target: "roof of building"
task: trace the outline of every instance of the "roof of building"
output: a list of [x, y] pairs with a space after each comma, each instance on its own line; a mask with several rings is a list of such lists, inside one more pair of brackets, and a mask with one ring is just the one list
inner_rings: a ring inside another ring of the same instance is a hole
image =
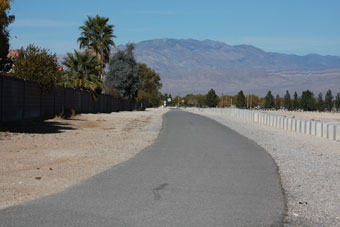
[[18, 57], [21, 51], [20, 49], [9, 49], [9, 53], [8, 53], [7, 57], [10, 58], [14, 59]]

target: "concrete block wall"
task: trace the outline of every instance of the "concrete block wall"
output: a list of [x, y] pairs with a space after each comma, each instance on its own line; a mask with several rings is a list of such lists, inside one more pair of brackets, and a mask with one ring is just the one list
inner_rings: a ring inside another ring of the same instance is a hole
[[220, 115], [241, 119], [247, 122], [252, 122], [254, 123], [285, 130], [303, 134], [315, 136], [331, 140], [336, 140], [340, 141], [340, 124], [334, 123], [328, 123], [317, 121], [311, 120], [299, 119], [288, 117], [281, 116], [270, 113], [265, 113], [254, 110], [247, 110], [232, 108], [225, 108], [221, 109], [213, 108], [204, 108], [199, 110], [206, 112], [212, 112], [216, 113]]

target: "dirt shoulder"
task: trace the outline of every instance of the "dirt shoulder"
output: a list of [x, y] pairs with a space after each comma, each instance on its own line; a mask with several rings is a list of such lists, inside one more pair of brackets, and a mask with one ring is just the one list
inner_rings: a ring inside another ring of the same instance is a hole
[[157, 137], [161, 128], [163, 115], [168, 109], [148, 109], [143, 112], [123, 112], [107, 114], [83, 114], [67, 120], [57, 118], [43, 122], [32, 122], [28, 124], [11, 127], [8, 131], [0, 130], [0, 209], [61, 191], [66, 188], [113, 166], [129, 159], [148, 146], [152, 144]]

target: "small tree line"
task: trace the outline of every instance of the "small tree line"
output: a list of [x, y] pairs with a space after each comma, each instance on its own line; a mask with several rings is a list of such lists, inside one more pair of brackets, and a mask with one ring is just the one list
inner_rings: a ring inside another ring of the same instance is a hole
[[193, 106], [198, 107], [216, 107], [218, 104], [220, 99], [217, 95], [214, 89], [210, 89], [207, 94], [203, 95], [204, 94], [193, 95], [195, 94], [189, 94], [183, 97], [177, 96], [173, 98], [171, 94], [164, 93], [161, 97], [162, 101], [167, 103], [167, 105], [172, 106], [178, 105], [182, 106], [186, 106], [193, 107]]
[[278, 94], [274, 97], [271, 91], [268, 91], [265, 97], [262, 98], [254, 95], [245, 96], [241, 90], [236, 96], [236, 101], [235, 105], [239, 108], [256, 108], [273, 109], [280, 110], [278, 109], [293, 110], [316, 111], [333, 111], [331, 110], [340, 111], [340, 93], [337, 93], [334, 97], [331, 90], [327, 91], [325, 96], [320, 92], [316, 98], [313, 92], [309, 90], [302, 91], [300, 97], [296, 91], [295, 91], [292, 99], [289, 91], [287, 90], [284, 96], [280, 97]]
[[114, 34], [114, 25], [109, 23], [109, 18], [103, 17], [97, 15], [93, 17], [88, 16], [83, 25], [79, 27], [81, 31], [80, 37], [77, 40], [79, 44], [79, 50], [75, 50], [71, 53], [67, 53], [62, 62], [62, 66], [58, 65], [58, 60], [56, 54], [51, 52], [47, 49], [31, 44], [25, 48], [21, 48], [17, 57], [13, 59], [7, 58], [9, 47], [9, 33], [7, 26], [14, 20], [14, 16], [7, 16], [10, 9], [10, 0], [1, 0], [0, 16], [1, 20], [0, 27], [1, 31], [0, 36], [1, 40], [0, 65], [0, 72], [6, 72], [7, 75], [28, 80], [32, 80], [38, 82], [43, 89], [47, 92], [57, 86], [63, 86], [90, 91], [94, 98], [99, 94], [104, 93], [131, 100], [142, 102], [147, 107], [159, 106], [161, 101], [161, 95], [160, 90], [162, 86], [159, 74], [144, 64], [136, 62], [134, 55], [134, 44], [127, 44], [125, 50], [119, 50], [112, 54], [112, 50], [116, 47], [113, 39], [117, 37]]
[[235, 106], [243, 109], [250, 108], [273, 109], [277, 110], [282, 109], [288, 110], [321, 111], [340, 111], [340, 93], [338, 93], [334, 96], [331, 90], [328, 90], [324, 96], [320, 92], [316, 98], [310, 90], [303, 91], [300, 96], [295, 91], [292, 98], [288, 89], [284, 96], [280, 97], [278, 94], [274, 97], [271, 91], [267, 92], [266, 96], [262, 97], [253, 94], [245, 95], [241, 89], [236, 95], [226, 95], [218, 96], [213, 88], [206, 94], [197, 94], [199, 95], [189, 94], [183, 97], [176, 96], [173, 100], [171, 95], [166, 94], [162, 96], [162, 100], [166, 100], [170, 97], [172, 101], [168, 105], [175, 105], [179, 102], [175, 100], [185, 100], [181, 105], [192, 107], [226, 107]]

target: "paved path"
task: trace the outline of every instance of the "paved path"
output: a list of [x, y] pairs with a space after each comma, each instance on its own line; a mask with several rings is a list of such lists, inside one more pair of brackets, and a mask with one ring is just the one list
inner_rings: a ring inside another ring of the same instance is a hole
[[181, 111], [174, 110], [165, 115], [162, 131], [156, 143], [139, 154], [134, 158], [107, 171], [81, 183], [61, 193], [50, 196], [19, 206], [13, 207], [0, 211], [0, 226], [49, 226], [94, 226], [127, 227], [178, 227], [271, 226], [281, 226], [284, 213], [284, 201], [275, 164], [269, 155], [259, 146], [246, 138], [208, 118]]

